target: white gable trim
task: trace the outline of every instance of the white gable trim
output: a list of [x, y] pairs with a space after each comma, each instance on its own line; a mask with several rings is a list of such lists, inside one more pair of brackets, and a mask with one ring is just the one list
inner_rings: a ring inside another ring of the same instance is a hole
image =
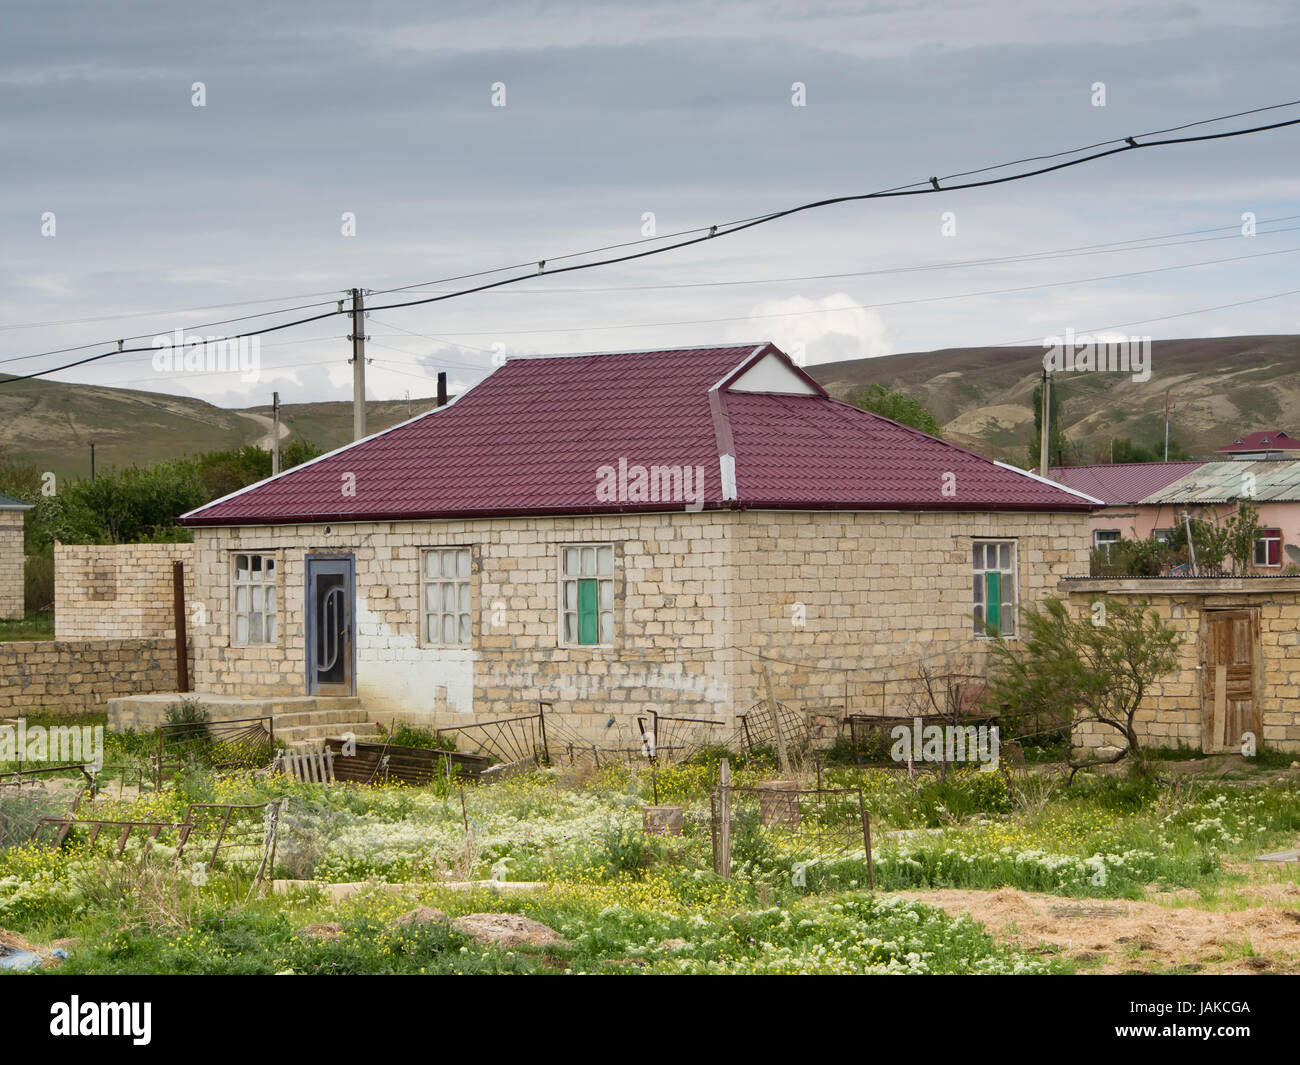
[[773, 353], [768, 353], [751, 365], [727, 387], [728, 391], [740, 392], [817, 395], [817, 391], [789, 367], [785, 361]]
[[1104, 501], [1068, 487], [1062, 483], [1039, 475], [1007, 463], [995, 460], [994, 464], [999, 467], [1026, 477], [1095, 504], [1102, 506], [1107, 505]]

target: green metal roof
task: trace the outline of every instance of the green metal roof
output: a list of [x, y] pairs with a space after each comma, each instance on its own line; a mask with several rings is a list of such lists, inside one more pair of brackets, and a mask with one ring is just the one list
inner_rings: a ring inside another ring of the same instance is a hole
[[0, 510], [28, 510], [33, 509], [33, 505], [0, 493]]

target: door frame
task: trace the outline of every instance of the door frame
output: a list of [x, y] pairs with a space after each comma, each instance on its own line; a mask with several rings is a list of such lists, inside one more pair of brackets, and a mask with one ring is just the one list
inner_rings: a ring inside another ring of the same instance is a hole
[[[1240, 739], [1220, 746], [1215, 737], [1221, 725], [1215, 713], [1216, 705], [1217, 673], [1216, 664], [1209, 661], [1211, 624], [1214, 619], [1229, 615], [1244, 615], [1250, 630], [1252, 702], [1256, 745], [1262, 743], [1263, 707], [1262, 700], [1266, 682], [1261, 639], [1261, 611], [1259, 605], [1249, 604], [1225, 605], [1199, 608], [1200, 626], [1197, 654], [1198, 658], [1201, 740], [1201, 748], [1204, 753], [1224, 753], [1238, 750]], [[1226, 704], [1222, 712], [1226, 713]]]
[[[306, 678], [305, 692], [309, 696], [332, 697], [348, 697], [356, 695], [356, 608], [355, 555], [349, 552], [307, 550], [305, 554], [304, 569], [304, 663]], [[319, 562], [344, 563], [347, 569], [344, 576], [348, 607], [346, 679], [345, 691], [320, 690], [315, 674], [315, 647], [316, 605], [312, 588], [313, 564]]]

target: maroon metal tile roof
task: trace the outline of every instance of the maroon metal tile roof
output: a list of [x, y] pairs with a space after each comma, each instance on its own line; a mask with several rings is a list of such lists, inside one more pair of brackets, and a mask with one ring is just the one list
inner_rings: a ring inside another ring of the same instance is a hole
[[1068, 487], [1100, 499], [1110, 505], [1131, 504], [1161, 490], [1205, 463], [1198, 461], [1174, 461], [1167, 462], [1108, 464], [1068, 467], [1051, 467], [1050, 472], [1051, 477]]
[[[1096, 505], [1048, 483], [827, 396], [824, 391], [771, 344], [514, 359], [452, 403], [184, 515], [182, 523], [194, 526], [682, 509], [683, 503], [603, 501], [597, 496], [598, 468], [620, 465], [701, 467], [704, 507], [1086, 510]], [[758, 393], [730, 388], [739, 370], [774, 354], [816, 394]], [[724, 453], [735, 456], [736, 498], [726, 498], [719, 460]]]
[[1235, 440], [1230, 444], [1218, 449], [1219, 453], [1273, 451], [1293, 451], [1300, 450], [1300, 441], [1290, 436], [1283, 431], [1256, 431]]

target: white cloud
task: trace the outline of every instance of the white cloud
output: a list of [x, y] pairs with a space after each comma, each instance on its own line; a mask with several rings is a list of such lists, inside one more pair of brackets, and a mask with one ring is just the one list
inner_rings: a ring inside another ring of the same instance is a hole
[[770, 339], [779, 347], [796, 358], [802, 353], [804, 365], [892, 354], [893, 347], [889, 332], [880, 313], [863, 309], [859, 301], [844, 293], [835, 293], [818, 299], [798, 296], [762, 302], [751, 309], [749, 321], [732, 326], [732, 340]]

